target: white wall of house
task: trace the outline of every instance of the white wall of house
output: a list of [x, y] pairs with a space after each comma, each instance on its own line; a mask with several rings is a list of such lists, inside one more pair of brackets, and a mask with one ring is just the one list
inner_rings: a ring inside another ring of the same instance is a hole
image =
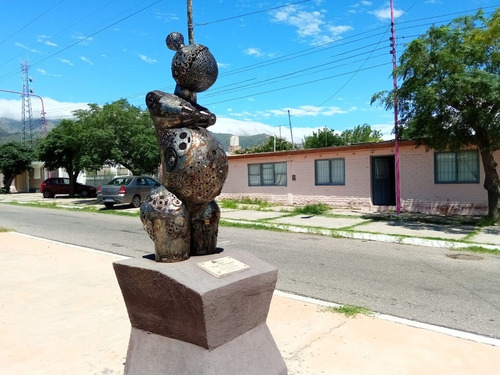
[[[378, 143], [321, 149], [289, 151], [270, 153], [229, 156], [229, 174], [219, 199], [248, 197], [262, 199], [282, 204], [299, 205], [322, 202], [334, 207], [379, 211], [394, 210], [395, 206], [373, 205], [371, 157], [394, 155], [394, 142], [388, 141]], [[403, 211], [449, 214], [484, 214], [487, 210], [487, 193], [483, 187], [484, 175], [481, 162], [479, 166], [480, 176], [479, 183], [457, 183], [437, 184], [434, 180], [434, 150], [426, 151], [424, 145], [417, 148], [413, 142], [400, 142], [400, 177], [401, 205]], [[287, 162], [287, 186], [248, 186], [248, 164], [257, 163], [274, 163], [277, 162]], [[345, 158], [345, 185], [315, 185], [315, 159]], [[500, 152], [496, 152], [495, 159], [500, 163]]]

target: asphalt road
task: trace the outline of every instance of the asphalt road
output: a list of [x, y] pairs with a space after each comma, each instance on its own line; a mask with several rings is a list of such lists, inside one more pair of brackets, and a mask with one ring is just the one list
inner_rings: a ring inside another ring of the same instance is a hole
[[[284, 291], [333, 302], [366, 307], [373, 311], [492, 337], [500, 338], [500, 256], [482, 255], [480, 260], [459, 260], [448, 256], [457, 253], [446, 249], [332, 238], [313, 235], [220, 227], [218, 245], [222, 248], [235, 248], [251, 252], [279, 269], [278, 289]], [[30, 235], [133, 257], [138, 257], [154, 252], [153, 243], [142, 228], [139, 218], [133, 217], [16, 206], [0, 204], [0, 225]]]

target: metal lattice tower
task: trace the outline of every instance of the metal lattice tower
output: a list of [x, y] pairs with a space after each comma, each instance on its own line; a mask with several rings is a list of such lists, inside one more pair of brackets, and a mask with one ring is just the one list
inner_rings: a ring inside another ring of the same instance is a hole
[[31, 101], [29, 84], [30, 80], [29, 73], [30, 63], [27, 61], [21, 61], [22, 83], [22, 121], [23, 125], [22, 136], [22, 142], [28, 142], [31, 147], [33, 147], [33, 119]]

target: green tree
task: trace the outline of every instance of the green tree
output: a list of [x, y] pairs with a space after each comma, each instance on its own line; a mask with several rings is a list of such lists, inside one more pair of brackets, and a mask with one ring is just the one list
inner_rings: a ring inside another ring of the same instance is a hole
[[340, 136], [343, 140], [345, 144], [350, 144], [370, 142], [376, 142], [382, 140], [382, 134], [380, 131], [371, 129], [370, 125], [366, 123], [362, 125], [357, 125], [354, 129], [350, 130], [344, 130]]
[[[500, 8], [487, 19], [481, 10], [475, 15], [458, 18], [445, 26], [431, 27], [424, 36], [414, 40], [407, 45], [395, 73], [403, 82], [397, 92], [400, 126], [404, 131], [404, 135], [437, 150], [457, 150], [472, 146], [478, 147], [480, 153], [485, 174], [484, 186], [488, 195], [488, 216], [497, 221], [500, 217], [500, 183], [496, 163], [492, 153], [500, 148]], [[386, 91], [375, 94], [372, 98], [372, 102], [379, 101], [389, 109], [394, 107], [394, 91]]]
[[70, 196], [74, 197], [74, 187], [80, 171], [93, 166], [92, 164], [88, 164], [89, 141], [94, 138], [92, 136], [93, 132], [92, 129], [86, 128], [80, 122], [64, 119], [43, 139], [39, 140], [36, 146], [36, 152], [39, 159], [44, 162], [46, 168], [52, 170], [59, 168], [64, 168], [69, 175], [70, 183]]
[[34, 159], [34, 154], [31, 148], [26, 144], [18, 142], [11, 142], [0, 145], [0, 170], [3, 174], [3, 180], [4, 188], [7, 193], [10, 193], [10, 187], [16, 175], [32, 169], [31, 164]]
[[319, 148], [337, 146], [345, 145], [345, 142], [340, 135], [336, 134], [334, 130], [324, 127], [323, 129], [319, 129], [317, 132], [313, 132], [311, 136], [305, 137], [303, 144], [304, 149]]
[[135, 174], [152, 174], [156, 173], [160, 160], [157, 141], [154, 128], [148, 112], [129, 104], [126, 99], [122, 99], [100, 107], [95, 104], [91, 104], [89, 110], [81, 110], [74, 112], [79, 121], [96, 130], [95, 136], [97, 140], [92, 143], [94, 150], [90, 154], [94, 159], [94, 163], [104, 160], [106, 164], [114, 165], [121, 164]]
[[281, 151], [294, 149], [292, 143], [286, 140], [285, 138], [279, 137], [270, 136], [267, 141], [259, 145], [254, 146], [253, 148], [241, 150], [236, 152], [238, 154], [263, 153], [266, 152]]

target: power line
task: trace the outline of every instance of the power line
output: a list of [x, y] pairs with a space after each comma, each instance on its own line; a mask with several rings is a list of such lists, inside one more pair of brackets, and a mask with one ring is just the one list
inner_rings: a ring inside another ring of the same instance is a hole
[[194, 24], [194, 26], [206, 26], [211, 24], [223, 22], [234, 19], [244, 17], [251, 15], [267, 12], [278, 9], [286, 7], [303, 3], [309, 2], [312, 0], [303, 0], [293, 3], [289, 3], [285, 5], [269, 8], [257, 11], [247, 13], [233, 16], [225, 18], [212, 21], [204, 22], [205, 23]]
[[[227, 77], [231, 75], [241, 76], [241, 73], [252, 71], [267, 66], [286, 62], [316, 53], [328, 51], [330, 49], [343, 46], [372, 38], [378, 36], [383, 36], [386, 32], [376, 33], [373, 32], [382, 29], [387, 29], [387, 25], [365, 32], [356, 34], [336, 41], [294, 52], [293, 53], [236, 69], [227, 73], [220, 75], [220, 77]], [[332, 66], [327, 69], [319, 69], [328, 66], [338, 61], [333, 60], [326, 63], [313, 66], [308, 66], [303, 69], [297, 70], [284, 74], [274, 75], [264, 81], [264, 78], [251, 77], [219, 87], [216, 91], [212, 90], [209, 94], [204, 94], [204, 97], [212, 98], [239, 90], [248, 90], [264, 86], [270, 84], [275, 84], [280, 80], [284, 81], [296, 77], [299, 73], [303, 74], [301, 78], [308, 74], [314, 74], [322, 72], [345, 65]], [[347, 75], [352, 75], [336, 92], [322, 103], [321, 106], [328, 101], [345, 87], [354, 77], [359, 72], [378, 68], [389, 64], [381, 64], [334, 75], [318, 79], [311, 80], [270, 90], [263, 91], [252, 94], [215, 102], [210, 104], [214, 104], [247, 98], [250, 96], [256, 96], [314, 83], [319, 81]], [[430, 19], [441, 18], [465, 12], [455, 12], [438, 16], [428, 17], [402, 22], [398, 22], [398, 24], [409, 24]], [[351, 61], [351, 64], [356, 62], [363, 61], [362, 68], [366, 61], [384, 55], [371, 55], [379, 48], [374, 48], [365, 59]], [[134, 15], [140, 11], [138, 11], [92, 34], [88, 38], [93, 36]], [[345, 55], [379, 43], [373, 43], [351, 49], [339, 55]], [[124, 96], [127, 98], [131, 98], [145, 95], [145, 92]], [[355, 55], [346, 57], [342, 60], [352, 59], [361, 55], [360, 53]], [[404, 29], [410, 29], [423, 26], [422, 25], [410, 25]], [[58, 52], [42, 60], [43, 61], [63, 51]], [[64, 48], [67, 49], [79, 43], [75, 43]], [[148, 6], [152, 6], [162, 0], [160, 0]], [[408, 35], [407, 38], [420, 35]], [[109, 101], [101, 101], [100, 103], [111, 102]], [[280, 74], [284, 71], [280, 69]], [[222, 88], [227, 88], [223, 92]], [[139, 10], [142, 11], [148, 7]]]
[[0, 44], [1, 44], [8, 40], [22, 31], [32, 24], [55, 8], [65, 0], [61, 0], [53, 6], [48, 9], [27, 23], [19, 29], [1, 41], [0, 40]]
[[[154, 2], [116, 21], [81, 39], [76, 42], [72, 43], [53, 53], [46, 57], [31, 64], [31, 66], [37, 65], [57, 55], [66, 50], [87, 40], [120, 23], [127, 19], [128, 19], [149, 8], [162, 1], [163, 0], [158, 0]], [[14, 71], [0, 77], [0, 80], [6, 79], [18, 73]]]
[[[321, 82], [338, 77], [350, 74], [357, 71], [352, 71], [329, 76], [323, 77], [317, 79], [296, 84], [279, 88], [251, 94], [252, 95], [247, 95], [220, 101], [216, 102], [208, 103], [205, 105], [212, 105], [232, 101], [247, 98], [250, 96], [257, 96], [261, 95], [275, 92], [297, 87], [313, 83]], [[372, 69], [388, 65], [391, 63], [389, 61], [388, 63], [384, 63], [364, 68], [357, 70], [358, 72]]]

